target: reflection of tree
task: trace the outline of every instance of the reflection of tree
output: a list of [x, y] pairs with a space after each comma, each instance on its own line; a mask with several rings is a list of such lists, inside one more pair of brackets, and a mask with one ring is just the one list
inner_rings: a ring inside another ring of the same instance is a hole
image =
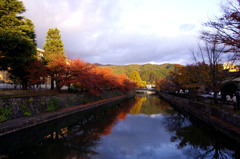
[[[173, 142], [177, 142], [177, 147], [180, 149], [184, 149], [186, 153], [190, 156], [194, 158], [201, 158], [199, 159], [207, 158], [222, 159], [235, 158], [232, 156], [240, 156], [238, 151], [240, 151], [235, 148], [234, 149], [233, 141], [230, 145], [229, 142], [230, 139], [226, 139], [226, 137], [218, 133], [211, 129], [209, 129], [206, 125], [200, 126], [203, 125], [193, 120], [191, 121], [195, 126], [187, 124], [184, 116], [180, 114], [170, 116], [166, 118], [167, 122], [165, 122], [167, 127], [169, 131], [174, 132], [176, 134], [172, 136], [171, 141]], [[234, 151], [235, 149], [235, 154], [234, 155]]]
[[167, 127], [170, 132], [173, 132], [183, 127], [185, 122], [186, 122], [186, 117], [182, 114], [178, 112], [174, 112], [176, 113], [166, 116], [164, 123]]
[[180, 142], [178, 147], [181, 148], [185, 147], [189, 147], [187, 151], [191, 155], [195, 155], [197, 159], [198, 158], [208, 158], [221, 159], [225, 159], [232, 158], [234, 152], [226, 149], [225, 150], [226, 146], [230, 149], [232, 149], [232, 145], [226, 145], [226, 141], [225, 139], [215, 134], [210, 135], [210, 136], [205, 133], [201, 130], [193, 126], [189, 126], [184, 128], [183, 128], [176, 131], [176, 135], [178, 139]]
[[135, 96], [136, 104], [132, 107], [131, 111], [131, 114], [139, 114], [141, 110], [142, 104], [145, 100], [146, 102], [146, 97], [141, 97], [137, 96], [136, 98]]
[[173, 109], [170, 105], [170, 104], [165, 101], [166, 100], [161, 99], [157, 96], [154, 96], [154, 95], [150, 97], [149, 96], [148, 100], [147, 100], [144, 102], [143, 103], [141, 112], [145, 114], [151, 115], [154, 114], [160, 114], [164, 115], [168, 114], [173, 111]]
[[152, 97], [148, 96], [137, 96], [136, 99], [137, 103], [134, 106], [131, 111], [132, 114], [140, 114], [140, 113], [149, 115], [156, 114], [167, 114], [172, 111], [173, 111], [173, 108], [165, 101], [161, 99], [157, 96], [153, 95], [150, 96]]
[[67, 135], [67, 140], [64, 144], [68, 143], [68, 149], [70, 149], [70, 153], [67, 157], [74, 158], [72, 157], [79, 158], [91, 158], [91, 156], [98, 154], [92, 150], [97, 144], [101, 136], [110, 134], [113, 127], [119, 120], [123, 120], [125, 119], [127, 114], [129, 113], [130, 109], [134, 103], [134, 101], [126, 103], [122, 103], [119, 107], [116, 107], [102, 111], [95, 115], [93, 115], [86, 121], [79, 123], [79, 125], [73, 127], [68, 129], [69, 133]]

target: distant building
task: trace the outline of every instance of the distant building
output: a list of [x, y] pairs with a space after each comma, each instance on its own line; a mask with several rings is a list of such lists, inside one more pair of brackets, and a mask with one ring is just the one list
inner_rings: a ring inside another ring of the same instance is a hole
[[11, 82], [10, 77], [9, 79], [10, 75], [7, 71], [0, 71], [0, 83], [6, 83]]
[[45, 51], [43, 49], [37, 48], [37, 55], [38, 59], [43, 59], [44, 55], [43, 55]]
[[147, 89], [151, 89], [155, 88], [155, 84], [146, 84]]
[[239, 67], [238, 67], [234, 64], [233, 64], [230, 62], [226, 63], [224, 63], [223, 66], [224, 71], [225, 70], [229, 70], [229, 72], [238, 72], [239, 71]]
[[233, 96], [231, 95], [236, 94], [237, 91], [240, 91], [240, 74], [239, 70], [240, 71], [239, 67], [238, 67], [234, 64], [233, 64], [230, 62], [226, 63], [224, 63], [223, 68], [224, 70], [228, 70], [228, 78], [224, 81], [222, 83], [221, 93], [222, 99], [225, 99], [226, 98], [226, 94], [227, 95]]

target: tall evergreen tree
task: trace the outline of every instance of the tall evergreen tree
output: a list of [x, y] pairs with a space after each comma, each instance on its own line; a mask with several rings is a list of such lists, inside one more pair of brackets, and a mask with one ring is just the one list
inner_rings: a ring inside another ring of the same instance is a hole
[[[44, 55], [45, 62], [47, 63], [57, 58], [59, 58], [64, 57], [61, 59], [65, 59], [66, 58], [64, 54], [64, 45], [62, 40], [61, 39], [60, 31], [56, 28], [50, 28], [47, 33], [46, 40], [46, 41], [43, 46], [44, 50], [45, 50]], [[54, 87], [54, 78], [55, 74], [54, 72], [50, 72], [51, 76], [51, 88], [53, 91]], [[57, 85], [58, 87], [58, 81], [56, 81]]]
[[46, 41], [43, 46], [44, 51], [45, 49], [44, 57], [47, 62], [50, 61], [55, 58], [59, 56], [61, 56], [65, 57], [64, 52], [64, 46], [63, 42], [61, 38], [60, 31], [56, 28], [50, 28], [47, 33], [46, 40]]
[[10, 73], [12, 78], [18, 81], [22, 84], [24, 89], [28, 88], [27, 87], [27, 79], [25, 78], [27, 73], [25, 70], [25, 66], [33, 59], [36, 54], [36, 48], [35, 35], [34, 26], [30, 19], [26, 19], [22, 16], [20, 16], [25, 10], [24, 6], [22, 2], [17, 0], [1, 0], [0, 3], [0, 70], [5, 70]]

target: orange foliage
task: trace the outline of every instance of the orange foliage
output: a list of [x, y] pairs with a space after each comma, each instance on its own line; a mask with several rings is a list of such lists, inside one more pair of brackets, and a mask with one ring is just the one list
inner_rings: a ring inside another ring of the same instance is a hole
[[170, 87], [172, 87], [172, 83], [169, 81], [165, 79], [162, 79], [156, 82], [156, 87], [158, 91], [169, 91], [173, 88]]
[[164, 79], [157, 82], [156, 83], [157, 87], [159, 91], [174, 91], [182, 89], [190, 89], [194, 90], [200, 87], [205, 82], [206, 84], [209, 80], [209, 78], [206, 68], [207, 68], [208, 70], [209, 66], [203, 63], [199, 63], [196, 65], [186, 65], [188, 66], [175, 65], [175, 69], [174, 70], [169, 72], [169, 75], [168, 80]]
[[30, 74], [25, 77], [29, 79], [29, 84], [41, 84], [45, 82], [45, 77], [47, 77], [47, 69], [41, 62], [36, 60], [36, 61], [31, 62], [28, 66], [26, 66], [27, 73], [28, 71], [29, 73]]
[[[58, 57], [48, 63], [48, 69], [40, 69], [43, 71], [54, 79], [59, 87], [66, 86], [73, 86], [77, 87], [81, 91], [87, 92], [96, 95], [100, 95], [101, 92], [109, 90], [119, 90], [123, 92], [126, 92], [134, 89], [135, 83], [128, 79], [128, 77], [124, 74], [119, 74], [121, 75], [114, 74], [110, 68], [100, 68], [92, 64], [86, 62], [80, 59], [68, 60], [62, 57]], [[41, 76], [40, 72], [34, 71], [28, 69], [31, 75], [32, 76], [28, 76], [32, 81], [36, 81], [33, 75], [40, 74]], [[37, 84], [32, 82], [31, 84]]]

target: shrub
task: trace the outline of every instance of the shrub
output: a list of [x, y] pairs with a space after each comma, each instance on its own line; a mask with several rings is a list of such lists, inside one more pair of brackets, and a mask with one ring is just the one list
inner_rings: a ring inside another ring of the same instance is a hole
[[59, 100], [56, 98], [51, 98], [48, 104], [47, 111], [52, 112], [58, 109], [59, 105]]
[[82, 104], [86, 104], [88, 102], [83, 98], [81, 98], [80, 101]]
[[30, 110], [24, 103], [21, 108], [22, 108], [23, 115], [26, 116], [31, 116], [32, 115]]
[[46, 105], [45, 104], [44, 100], [43, 102], [42, 100], [40, 104], [42, 105], [40, 106], [42, 106]]
[[0, 115], [1, 113], [0, 118], [0, 122], [3, 122], [7, 120], [8, 118], [8, 116], [10, 116], [12, 112], [12, 106], [6, 106], [8, 107], [3, 108], [5, 107], [0, 107]]
[[33, 101], [33, 99], [31, 97], [28, 101], [28, 103], [32, 103]]

